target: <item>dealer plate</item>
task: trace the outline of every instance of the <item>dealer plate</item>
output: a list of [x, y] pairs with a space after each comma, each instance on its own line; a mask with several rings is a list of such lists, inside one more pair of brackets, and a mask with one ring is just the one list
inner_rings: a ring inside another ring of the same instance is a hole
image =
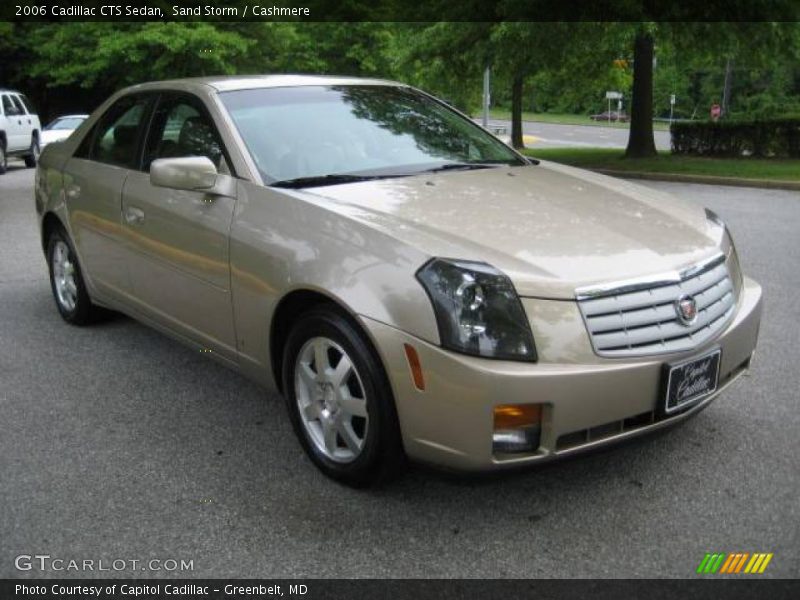
[[716, 391], [718, 383], [721, 352], [719, 348], [712, 352], [679, 364], [667, 365], [668, 370], [664, 411], [668, 414], [684, 409], [699, 401], [704, 397]]

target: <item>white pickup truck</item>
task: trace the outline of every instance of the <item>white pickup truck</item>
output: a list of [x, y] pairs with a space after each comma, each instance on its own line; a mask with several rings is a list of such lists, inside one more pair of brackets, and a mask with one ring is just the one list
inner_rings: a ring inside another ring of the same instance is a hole
[[23, 95], [17, 92], [0, 88], [0, 175], [6, 171], [8, 156], [18, 156], [23, 158], [27, 167], [31, 168], [36, 166], [40, 152], [40, 135], [41, 130], [40, 121], [30, 101]]

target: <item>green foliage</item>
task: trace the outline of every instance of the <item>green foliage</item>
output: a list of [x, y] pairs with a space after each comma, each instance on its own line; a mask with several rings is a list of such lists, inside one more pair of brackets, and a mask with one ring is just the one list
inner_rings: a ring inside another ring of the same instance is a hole
[[117, 87], [148, 80], [192, 76], [235, 73], [238, 65], [247, 55], [254, 42], [235, 32], [222, 30], [209, 23], [149, 22], [142, 24], [95, 22], [78, 22], [69, 24], [45, 25], [36, 30], [32, 46], [34, 59], [29, 69], [30, 76], [45, 79], [48, 87], [77, 85], [83, 88], [94, 88], [99, 85]]
[[[653, 96], [655, 116], [669, 116], [669, 96], [676, 93], [675, 117], [706, 118], [711, 104], [721, 100], [727, 59], [731, 59], [730, 117], [769, 118], [800, 111], [800, 23], [693, 23], [493, 22], [383, 23], [377, 22], [195, 22], [94, 22], [20, 23], [0, 22], [0, 83], [23, 89], [43, 108], [89, 110], [117, 88], [144, 81], [190, 76], [250, 73], [318, 73], [371, 76], [402, 80], [444, 98], [467, 112], [480, 108], [483, 70], [488, 63], [492, 69], [492, 105], [510, 108], [512, 80], [519, 75], [524, 78], [523, 109], [589, 115], [606, 109], [605, 90], [619, 90], [625, 95], [625, 108], [629, 108], [633, 73], [632, 48], [633, 33], [643, 25], [654, 34], [656, 42]], [[513, 16], [525, 7], [515, 0], [485, 3], [471, 0], [461, 8], [483, 15]], [[342, 15], [358, 7], [343, 2]]]
[[482, 88], [482, 73], [490, 58], [489, 36], [491, 29], [491, 23], [440, 22], [433, 24], [397, 24], [390, 39], [388, 54], [391, 58], [390, 66], [393, 76], [443, 98], [466, 113], [480, 106]]
[[788, 119], [745, 121], [692, 122], [674, 123], [671, 128], [672, 140], [672, 149], [675, 154], [685, 154], [703, 156], [720, 156], [739, 157], [743, 156], [800, 158], [800, 118]]

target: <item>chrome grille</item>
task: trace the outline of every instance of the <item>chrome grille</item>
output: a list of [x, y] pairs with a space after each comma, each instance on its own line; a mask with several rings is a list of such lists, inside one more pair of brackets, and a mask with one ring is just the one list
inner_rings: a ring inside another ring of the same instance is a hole
[[[678, 352], [694, 349], [720, 332], [733, 316], [735, 308], [735, 292], [723, 255], [718, 256], [684, 271], [640, 282], [623, 284], [610, 288], [581, 289], [577, 291], [578, 302], [589, 332], [596, 353], [603, 356], [622, 357]], [[676, 301], [683, 296], [692, 296], [696, 302], [697, 317], [689, 326], [682, 323], [676, 310]]]

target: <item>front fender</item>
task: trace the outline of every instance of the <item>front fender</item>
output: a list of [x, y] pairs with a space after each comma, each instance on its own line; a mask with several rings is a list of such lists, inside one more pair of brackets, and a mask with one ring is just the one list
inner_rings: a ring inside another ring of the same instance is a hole
[[310, 290], [328, 297], [355, 316], [361, 316], [387, 324], [435, 344], [439, 342], [437, 325], [429, 298], [414, 274], [431, 257], [369, 225], [338, 213], [322, 199], [300, 192], [271, 189], [240, 180], [237, 206], [230, 237], [231, 285], [239, 351], [245, 369], [261, 380], [271, 370], [269, 339], [272, 317], [280, 301], [295, 290]]

